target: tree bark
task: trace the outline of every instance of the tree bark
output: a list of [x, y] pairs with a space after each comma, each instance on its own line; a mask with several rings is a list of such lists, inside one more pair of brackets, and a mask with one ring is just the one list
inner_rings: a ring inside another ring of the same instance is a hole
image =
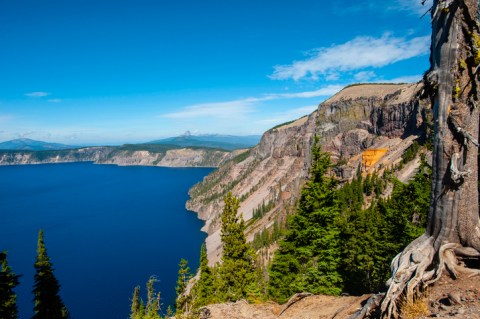
[[[473, 275], [479, 274], [479, 270], [469, 270], [458, 264], [458, 257], [480, 257], [480, 227], [478, 193], [478, 145], [479, 123], [477, 72], [480, 68], [480, 33], [478, 21], [478, 0], [434, 0], [432, 10], [432, 37], [430, 61], [431, 66], [423, 81], [432, 101], [435, 129], [433, 146], [432, 185], [431, 201], [426, 232], [405, 248], [392, 262], [392, 276], [387, 283], [388, 289], [380, 307], [382, 318], [398, 317], [400, 311], [399, 304], [402, 300], [413, 300], [416, 294], [439, 279], [445, 268], [454, 279], [460, 271]], [[356, 318], [367, 317], [369, 313], [363, 315], [358, 314]]]
[[478, 65], [475, 58], [478, 53], [477, 43], [478, 39], [478, 0], [435, 1], [432, 9], [432, 37], [430, 78], [437, 82], [431, 93], [435, 125], [431, 206], [429, 213], [427, 233], [435, 238], [434, 247], [437, 251], [443, 243], [456, 243], [480, 250], [480, 234], [478, 204], [478, 177], [477, 148], [479, 117], [477, 106], [477, 79], [474, 73]]

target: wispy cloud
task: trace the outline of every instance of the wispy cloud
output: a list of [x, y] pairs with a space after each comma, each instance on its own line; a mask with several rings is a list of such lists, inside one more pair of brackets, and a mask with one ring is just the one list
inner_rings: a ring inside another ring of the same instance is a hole
[[60, 103], [64, 101], [61, 99], [55, 98], [57, 99], [51, 99], [47, 100], [48, 102], [53, 103]]
[[421, 16], [432, 6], [432, 0], [426, 0], [424, 5], [422, 5], [422, 0], [394, 0], [387, 3], [383, 0], [356, 0], [358, 1], [337, 0], [334, 5], [335, 13], [341, 16], [352, 15], [357, 15], [366, 12], [373, 12], [383, 15], [393, 11], [404, 11], [411, 14]]
[[342, 85], [329, 85], [318, 90], [302, 92], [294, 93], [269, 94], [265, 95], [265, 98], [276, 99], [304, 98], [308, 98], [324, 96], [329, 96], [334, 94], [341, 90], [344, 86]]
[[289, 121], [293, 119], [297, 119], [303, 116], [308, 115], [317, 109], [319, 105], [310, 105], [308, 106], [300, 107], [287, 110], [288, 111], [274, 113], [270, 115], [268, 119], [263, 119], [258, 121], [259, 124], [272, 126]]
[[188, 106], [177, 112], [174, 112], [161, 115], [166, 118], [179, 119], [206, 117], [223, 118], [223, 119], [244, 117], [247, 113], [251, 113], [253, 111], [252, 107], [254, 102], [258, 102], [258, 99], [244, 99], [231, 101], [199, 104]]
[[416, 75], [414, 75], [398, 77], [393, 79], [387, 80], [382, 80], [382, 82], [393, 83], [413, 83], [417, 82], [421, 80], [423, 76], [420, 74]]
[[229, 118], [229, 119], [243, 117], [255, 111], [254, 106], [260, 102], [283, 99], [310, 98], [325, 96], [330, 96], [341, 90], [345, 86], [341, 85], [329, 85], [318, 90], [292, 93], [272, 93], [261, 95], [261, 96], [222, 102], [206, 103], [187, 106], [178, 112], [174, 112], [161, 115], [163, 117], [175, 119], [196, 118], [200, 117]]
[[278, 80], [283, 80], [290, 79], [297, 80], [310, 78], [317, 81], [321, 76], [328, 79], [329, 75], [347, 71], [360, 70], [370, 67], [377, 68], [414, 57], [427, 54], [429, 51], [429, 36], [416, 37], [409, 40], [402, 38], [393, 37], [389, 34], [386, 34], [381, 37], [377, 38], [366, 36], [357, 37], [343, 44], [312, 50], [311, 57], [301, 61], [296, 61], [289, 65], [279, 65], [274, 67], [274, 73], [269, 77]]
[[375, 72], [371, 71], [361, 71], [354, 75], [355, 80], [361, 82], [365, 82], [371, 80], [371, 79], [376, 77], [376, 76]]
[[35, 92], [33, 92], [25, 93], [25, 96], [32, 97], [45, 97], [51, 95], [49, 92], [37, 91]]
[[426, 0], [424, 4], [422, 6], [422, 1], [420, 0], [395, 0], [389, 8], [391, 10], [400, 10], [409, 11], [414, 14], [419, 14], [421, 15], [428, 11], [432, 4], [432, 0]]

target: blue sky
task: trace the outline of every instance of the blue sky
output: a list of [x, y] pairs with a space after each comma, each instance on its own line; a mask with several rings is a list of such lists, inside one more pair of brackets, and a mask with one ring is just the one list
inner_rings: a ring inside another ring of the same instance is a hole
[[421, 19], [431, 2], [422, 7], [419, 0], [345, 0], [329, 1], [307, 0], [246, 0], [240, 1], [194, 0], [94, 0], [0, 0], [0, 133], [0, 141], [22, 137], [71, 144], [119, 144], [129, 142], [143, 142], [164, 137], [179, 135], [188, 130], [198, 134], [214, 133], [239, 135], [260, 134], [274, 125], [300, 117], [313, 111], [318, 104], [349, 83], [362, 82], [404, 82], [417, 81], [429, 66], [430, 20], [428, 15]]

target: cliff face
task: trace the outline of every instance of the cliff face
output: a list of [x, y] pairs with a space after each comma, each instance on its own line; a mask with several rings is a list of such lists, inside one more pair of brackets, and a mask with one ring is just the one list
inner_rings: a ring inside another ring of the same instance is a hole
[[230, 152], [211, 149], [192, 149], [186, 148], [166, 150], [162, 152], [156, 152], [145, 150], [126, 150], [113, 147], [91, 147], [71, 150], [47, 151], [0, 151], [0, 165], [38, 164], [55, 163], [82, 162], [86, 161], [101, 164], [112, 164], [122, 166], [136, 165], [147, 166], [186, 167], [216, 167], [243, 151]]
[[48, 151], [0, 151], [0, 165], [10, 165], [33, 164], [60, 163], [89, 161], [98, 162], [112, 152], [112, 148], [108, 147], [92, 147], [86, 148], [68, 150]]
[[241, 200], [239, 212], [247, 222], [252, 219], [254, 210], [264, 203], [272, 202], [271, 209], [266, 214], [247, 223], [247, 238], [251, 241], [256, 233], [272, 227], [275, 221], [283, 222], [288, 212], [292, 211], [303, 184], [307, 178], [311, 160], [310, 151], [314, 134], [318, 135], [323, 149], [330, 152], [334, 161], [343, 161], [337, 172], [339, 178], [350, 179], [361, 161], [361, 151], [370, 148], [387, 148], [388, 152], [377, 165], [387, 166], [401, 160], [401, 155], [422, 130], [422, 113], [423, 103], [416, 97], [422, 88], [416, 84], [386, 85], [371, 85], [349, 86], [320, 105], [317, 111], [290, 124], [275, 128], [265, 133], [258, 145], [249, 152], [227, 162], [190, 190], [191, 199], [187, 203], [187, 208], [196, 212], [206, 222], [203, 230], [208, 233], [206, 244], [210, 265], [218, 261], [221, 255], [220, 228], [219, 219], [223, 206], [223, 196], [230, 191]]

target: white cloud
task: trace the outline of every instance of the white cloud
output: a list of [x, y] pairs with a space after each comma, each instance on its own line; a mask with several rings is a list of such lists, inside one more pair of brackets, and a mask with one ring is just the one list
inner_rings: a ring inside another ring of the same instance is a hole
[[375, 72], [371, 71], [361, 71], [354, 75], [355, 80], [357, 81], [364, 82], [368, 81], [376, 76]]
[[404, 76], [396, 78], [389, 80], [382, 81], [382, 82], [393, 83], [415, 83], [421, 80], [423, 76], [421, 75], [412, 75], [410, 76]]
[[184, 107], [183, 110], [178, 111], [161, 115], [161, 117], [180, 119], [204, 117], [219, 118], [227, 119], [243, 117], [250, 113], [254, 112], [254, 106], [259, 102], [283, 99], [306, 98], [311, 98], [325, 96], [330, 96], [341, 90], [345, 86], [341, 85], [329, 85], [318, 90], [292, 93], [277, 93], [265, 94], [259, 97], [254, 97], [230, 101], [209, 103], [198, 104]]
[[414, 14], [418, 14], [422, 15], [426, 12], [428, 11], [432, 4], [432, 0], [425, 0], [425, 2], [423, 6], [421, 0], [395, 0], [392, 5], [389, 9], [394, 10], [400, 10], [409, 11], [413, 13]]
[[334, 94], [340, 91], [344, 86], [342, 85], [329, 85], [325, 87], [314, 91], [310, 91], [294, 93], [269, 94], [265, 96], [266, 98], [271, 97], [271, 99], [297, 98], [308, 98], [324, 96], [329, 96]]
[[298, 119], [306, 115], [310, 114], [318, 108], [318, 105], [312, 105], [290, 109], [286, 111], [271, 114], [268, 119], [259, 120], [258, 123], [262, 125], [267, 125], [272, 126], [290, 121], [293, 119]]
[[53, 103], [59, 103], [63, 102], [63, 100], [61, 99], [56, 98], [58, 99], [49, 99], [48, 102]]
[[343, 44], [333, 46], [326, 48], [320, 48], [315, 50], [313, 56], [301, 61], [296, 61], [289, 65], [279, 65], [274, 67], [274, 72], [270, 77], [277, 80], [293, 79], [298, 80], [306, 78], [310, 78], [316, 80], [321, 76], [325, 77], [340, 72], [359, 70], [369, 67], [377, 68], [414, 57], [427, 54], [429, 51], [430, 36], [415, 37], [409, 40], [402, 38], [393, 38], [390, 34], [386, 34], [381, 37], [377, 38], [366, 36], [357, 37]]
[[33, 92], [25, 93], [25, 96], [32, 97], [43, 97], [48, 96], [51, 94], [47, 92], [37, 91], [35, 92]]
[[252, 105], [253, 103], [259, 100], [254, 98], [252, 99], [244, 99], [231, 101], [212, 103], [206, 103], [193, 105], [185, 107], [184, 109], [179, 111], [162, 115], [162, 117], [177, 119], [193, 118], [206, 117], [223, 118], [225, 119], [243, 117], [248, 113], [253, 112]]
[[426, 0], [424, 5], [422, 5], [422, 0], [394, 0], [387, 3], [382, 0], [359, 0], [353, 1], [341, 0], [337, 0], [335, 4], [335, 13], [342, 16], [349, 15], [359, 15], [365, 12], [374, 12], [378, 14], [384, 14], [390, 11], [403, 11], [420, 16], [424, 14], [432, 6], [432, 0]]

